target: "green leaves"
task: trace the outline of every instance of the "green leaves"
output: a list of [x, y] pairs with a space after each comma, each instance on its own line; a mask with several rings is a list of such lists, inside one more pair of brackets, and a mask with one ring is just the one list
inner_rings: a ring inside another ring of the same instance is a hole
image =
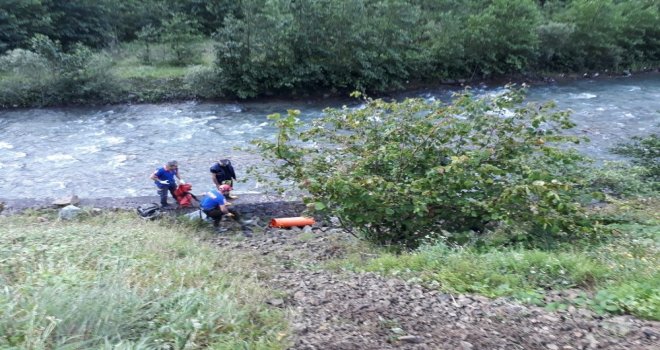
[[[262, 169], [296, 183], [310, 195], [315, 210], [339, 217], [344, 223], [358, 230], [369, 240], [382, 244], [418, 245], [420, 237], [438, 235], [445, 231], [478, 233], [503, 225], [515, 226], [513, 239], [526, 241], [533, 246], [538, 237], [571, 238], [591, 229], [590, 222], [574, 202], [579, 192], [574, 185], [581, 182], [579, 172], [583, 159], [557, 146], [572, 139], [561, 134], [568, 116], [548, 108], [541, 111], [536, 105], [514, 105], [511, 101], [520, 101], [522, 97], [520, 90], [513, 89], [497, 97], [473, 98], [467, 93], [458, 97], [452, 104], [428, 103], [417, 98], [394, 103], [368, 99], [364, 108], [357, 110], [327, 110], [325, 116], [304, 127], [297, 119], [298, 111], [289, 111], [288, 116], [272, 115], [268, 117], [279, 130], [276, 141], [259, 140], [255, 141], [263, 156], [278, 165], [273, 169]], [[552, 134], [552, 145], [538, 142], [537, 121], [543, 121], [545, 134]], [[520, 232], [527, 233], [521, 239]]]

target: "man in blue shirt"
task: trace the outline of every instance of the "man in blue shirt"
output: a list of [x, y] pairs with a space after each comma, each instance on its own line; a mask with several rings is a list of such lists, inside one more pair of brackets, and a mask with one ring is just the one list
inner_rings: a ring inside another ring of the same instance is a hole
[[154, 182], [157, 187], [157, 192], [160, 196], [161, 206], [164, 207], [170, 206], [167, 202], [167, 192], [169, 191], [176, 202], [176, 198], [174, 192], [178, 186], [176, 180], [183, 182], [179, 176], [178, 171], [178, 162], [174, 160], [167, 162], [163, 167], [158, 168], [150, 177]]
[[234, 212], [232, 213], [227, 209], [224, 195], [217, 189], [213, 189], [207, 193], [203, 199], [200, 204], [201, 209], [207, 216], [213, 219], [213, 226], [218, 227], [221, 219], [223, 215], [233, 218], [238, 219]]

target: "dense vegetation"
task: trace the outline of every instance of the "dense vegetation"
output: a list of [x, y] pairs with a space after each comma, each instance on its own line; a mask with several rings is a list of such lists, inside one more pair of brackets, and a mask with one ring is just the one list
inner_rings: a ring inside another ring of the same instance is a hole
[[656, 0], [587, 0], [468, 0], [314, 0], [304, 1], [282, 0], [207, 1], [191, 0], [100, 1], [4, 0], [0, 9], [0, 84], [0, 106], [14, 106], [163, 100], [177, 98], [255, 97], [271, 94], [307, 95], [311, 91], [359, 91], [375, 92], [405, 87], [408, 83], [466, 80], [518, 75], [536, 75], [548, 72], [620, 71], [656, 67], [660, 59], [660, 10]]
[[43, 213], [0, 218], [0, 349], [196, 349], [217, 348], [284, 349], [286, 326], [282, 313], [266, 307], [263, 301], [268, 295], [249, 272], [253, 269], [250, 261], [202, 243], [189, 226], [145, 222], [131, 214], [110, 213], [94, 217], [88, 215], [73, 222], [59, 222], [54, 214]]
[[[339, 218], [346, 228], [380, 247], [376, 259], [355, 258], [338, 263], [343, 268], [372, 271], [415, 279], [446, 291], [478, 293], [540, 302], [547, 290], [582, 289], [584, 294], [551, 307], [588, 306], [603, 312], [631, 313], [645, 318], [660, 319], [660, 301], [658, 189], [658, 137], [651, 135], [618, 147], [615, 151], [633, 158], [633, 164], [595, 164], [570, 150], [570, 143], [581, 141], [565, 133], [573, 126], [565, 112], [555, 110], [551, 104], [523, 105], [521, 92], [512, 90], [501, 95], [477, 99], [465, 92], [449, 104], [412, 100], [396, 103], [367, 99], [363, 109], [330, 110], [315, 124], [301, 127], [293, 110], [286, 116], [271, 116], [280, 128], [279, 138], [274, 142], [256, 141], [264, 155], [277, 163], [276, 173], [307, 191], [310, 210]], [[464, 80], [564, 72], [640, 69], [660, 63], [660, 18], [658, 1], [586, 0], [263, 0], [219, 1], [187, 0], [101, 1], [3, 0], [0, 11], [0, 107], [147, 101], [187, 98], [250, 97], [281, 93], [303, 95], [315, 91], [386, 91], [412, 83]], [[181, 233], [191, 228], [144, 223], [122, 216], [109, 215], [68, 224], [31, 216], [0, 218], [0, 295], [0, 347], [101, 347], [108, 343], [128, 347], [167, 347], [276, 348], [281, 345], [282, 316], [259, 306], [261, 294], [246, 273], [251, 266], [228, 266], [221, 276], [210, 273], [229, 260], [223, 252], [213, 251]]]
[[288, 116], [271, 115], [280, 131], [276, 141], [255, 141], [265, 157], [281, 162], [272, 170], [282, 178], [295, 180], [310, 196], [306, 199], [314, 209], [336, 216], [349, 227], [357, 229], [369, 240], [383, 244], [415, 246], [425, 238], [441, 236], [458, 240], [464, 234], [471, 237], [492, 230], [506, 242], [518, 241], [536, 245], [558, 240], [581, 239], [597, 233], [597, 223], [586, 215], [581, 205], [600, 195], [588, 183], [586, 160], [564, 145], [568, 142], [580, 142], [579, 138], [565, 135], [565, 130], [573, 127], [567, 112], [553, 110], [553, 104], [522, 104], [522, 92], [514, 89], [492, 97], [473, 98], [469, 93], [459, 96], [450, 104], [413, 99], [397, 102], [368, 99], [363, 109], [326, 110], [326, 115], [307, 126], [298, 121], [296, 111], [290, 111]]
[[[568, 133], [573, 125], [567, 113], [555, 110], [552, 104], [523, 104], [521, 91], [510, 90], [496, 96], [474, 97], [467, 93], [459, 95], [449, 104], [414, 99], [398, 102], [367, 99], [363, 107], [326, 110], [325, 116], [305, 126], [297, 118], [298, 111], [290, 111], [286, 117], [276, 114], [270, 116], [280, 131], [275, 141], [256, 140], [255, 144], [274, 167], [265, 171], [279, 175], [282, 186], [297, 185], [305, 191], [309, 210], [319, 215], [334, 216], [350, 231], [374, 245], [375, 258], [365, 259], [364, 253], [336, 264], [340, 267], [361, 271], [374, 271], [414, 280], [451, 292], [484, 294], [491, 297], [508, 296], [554, 308], [585, 305], [599, 312], [630, 313], [646, 318], [660, 319], [660, 274], [658, 262], [660, 242], [660, 218], [658, 214], [657, 135], [637, 138], [628, 144], [620, 145], [617, 150], [631, 157], [634, 164], [616, 163], [594, 164], [571, 150], [570, 143], [581, 141]], [[567, 289], [581, 289], [567, 298], [547, 298], [546, 292]]]

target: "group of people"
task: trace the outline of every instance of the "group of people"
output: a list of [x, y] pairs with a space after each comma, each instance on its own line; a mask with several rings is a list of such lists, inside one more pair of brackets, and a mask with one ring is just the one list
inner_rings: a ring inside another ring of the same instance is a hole
[[[221, 159], [213, 164], [210, 169], [211, 177], [215, 187], [207, 193], [200, 202], [200, 209], [209, 217], [213, 219], [214, 227], [218, 227], [222, 216], [232, 217], [238, 219], [238, 214], [234, 211], [230, 211], [226, 206], [230, 204], [227, 200], [239, 198], [232, 195], [233, 183], [236, 179], [236, 175], [230, 160], [226, 159]], [[169, 207], [167, 200], [169, 191], [176, 202], [176, 197], [175, 192], [179, 184], [185, 184], [185, 181], [180, 177], [178, 169], [178, 163], [175, 159], [167, 162], [165, 165], [159, 168], [150, 176], [157, 188], [157, 192], [160, 198], [160, 203], [163, 208]]]

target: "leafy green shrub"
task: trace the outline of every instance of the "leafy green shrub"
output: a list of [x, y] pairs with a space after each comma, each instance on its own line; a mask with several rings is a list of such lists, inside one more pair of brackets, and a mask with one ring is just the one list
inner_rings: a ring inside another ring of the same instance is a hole
[[174, 56], [172, 63], [179, 65], [184, 65], [192, 63], [199, 59], [198, 53], [192, 50], [190, 44], [199, 37], [198, 25], [197, 21], [189, 18], [185, 15], [181, 13], [176, 13], [164, 23], [160, 37], [162, 41], [169, 44]]
[[571, 36], [575, 30], [575, 26], [570, 23], [560, 23], [550, 21], [550, 22], [543, 24], [538, 27], [540, 44], [539, 47], [539, 66], [546, 67], [552, 69], [564, 69], [561, 65], [566, 63], [566, 56], [567, 47], [570, 41]]
[[39, 103], [43, 104], [46, 87], [52, 83], [53, 79], [53, 73], [50, 69], [49, 62], [42, 56], [32, 51], [21, 49], [15, 49], [0, 57], [0, 72], [3, 76], [0, 82], [0, 106], [21, 106]]
[[109, 58], [100, 54], [95, 54], [88, 48], [78, 44], [70, 52], [64, 52], [58, 42], [54, 42], [44, 35], [37, 35], [31, 39], [32, 47], [30, 51], [23, 50], [3, 56], [2, 60], [11, 63], [6, 67], [11, 68], [8, 79], [3, 79], [0, 83], [0, 105], [8, 106], [49, 105], [71, 103], [101, 103], [114, 101], [117, 95], [121, 93], [121, 88], [109, 69], [111, 64]]
[[624, 162], [611, 162], [606, 162], [600, 166], [590, 168], [584, 175], [584, 182], [589, 186], [585, 188], [587, 193], [593, 190], [597, 190], [607, 194], [619, 197], [626, 197], [640, 195], [650, 195], [654, 193], [653, 185], [648, 180], [650, 170], [642, 166], [632, 166]]
[[207, 98], [217, 98], [223, 96], [221, 81], [217, 69], [213, 67], [199, 66], [193, 66], [185, 73], [184, 82], [191, 92], [196, 96]]
[[656, 133], [645, 137], [633, 137], [631, 142], [624, 144], [619, 144], [617, 147], [613, 148], [613, 152], [630, 157], [632, 162], [637, 165], [648, 169], [648, 172], [645, 177], [654, 182], [660, 182], [660, 138]]
[[486, 9], [470, 16], [467, 22], [467, 32], [466, 63], [475, 71], [487, 76], [494, 74], [500, 74], [524, 71], [533, 59], [535, 54], [538, 50], [539, 37], [537, 32], [529, 29], [538, 27], [540, 19], [540, 13], [537, 5], [532, 0], [493, 0]]
[[288, 116], [270, 115], [279, 130], [276, 141], [258, 140], [254, 142], [266, 158], [280, 163], [273, 170], [280, 178], [294, 181], [310, 195], [305, 199], [312, 208], [320, 212], [336, 216], [348, 227], [357, 229], [366, 238], [376, 243], [415, 246], [423, 237], [445, 235], [447, 231], [460, 232], [480, 232], [499, 225], [519, 228], [525, 235], [517, 238], [532, 244], [541, 237], [548, 239], [572, 239], [594, 231], [592, 224], [575, 200], [579, 193], [575, 186], [580, 180], [578, 170], [583, 158], [559, 146], [567, 142], [578, 142], [578, 138], [561, 135], [562, 130], [573, 127], [567, 112], [555, 111], [552, 104], [522, 104], [523, 96], [520, 90], [509, 90], [499, 95], [474, 99], [469, 93], [458, 96], [452, 104], [428, 103], [417, 98], [395, 103], [368, 99], [363, 109], [326, 109], [326, 115], [304, 127], [297, 117], [299, 111], [289, 111]]
[[633, 281], [623, 284], [616, 285], [599, 291], [589, 303], [590, 306], [600, 313], [629, 313], [644, 318], [656, 320], [660, 320], [660, 278], [655, 277], [647, 280], [639, 281]]

